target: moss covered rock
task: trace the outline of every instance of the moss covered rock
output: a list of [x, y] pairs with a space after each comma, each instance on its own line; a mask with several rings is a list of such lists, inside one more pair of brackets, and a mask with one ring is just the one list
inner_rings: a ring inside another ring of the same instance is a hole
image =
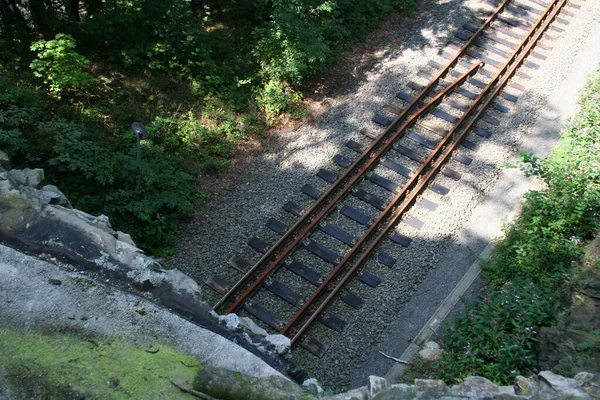
[[249, 400], [308, 400], [317, 399], [313, 395], [306, 392], [289, 380], [278, 376], [260, 377], [253, 377], [234, 371], [206, 366], [201, 369], [198, 374], [194, 383], [194, 388], [199, 391], [223, 400], [238, 400], [242, 399]]
[[76, 330], [66, 332], [54, 331], [45, 333], [23, 332], [0, 327], [0, 382], [4, 382], [5, 392], [0, 394], [16, 399], [32, 398], [55, 399], [168, 399], [189, 398], [188, 394], [181, 392], [170, 380], [189, 385], [193, 380], [201, 366], [196, 357], [179, 353], [168, 346], [160, 344], [150, 347], [141, 347], [127, 341], [113, 339], [107, 340]]

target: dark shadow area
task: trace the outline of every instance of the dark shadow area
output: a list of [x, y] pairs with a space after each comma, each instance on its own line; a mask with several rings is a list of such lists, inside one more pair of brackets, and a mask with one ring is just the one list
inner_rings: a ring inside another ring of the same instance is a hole
[[452, 38], [453, 31], [461, 27], [456, 25], [456, 21], [468, 18], [474, 21], [478, 18], [482, 19], [486, 17], [485, 6], [475, 10], [464, 5], [465, 0], [452, 0], [447, 2], [423, 1], [419, 2], [418, 9], [409, 15], [394, 13], [390, 15], [382, 22], [382, 26], [364, 42], [358, 44], [351, 50], [345, 51], [340, 60], [334, 65], [328, 68], [322, 75], [312, 79], [303, 86], [302, 90], [307, 100], [313, 100], [317, 101], [326, 97], [334, 97], [356, 92], [369, 73], [376, 73], [380, 70], [382, 62], [388, 59], [397, 57], [406, 51], [418, 51], [430, 46], [436, 46], [432, 39], [439, 43], [444, 43]]

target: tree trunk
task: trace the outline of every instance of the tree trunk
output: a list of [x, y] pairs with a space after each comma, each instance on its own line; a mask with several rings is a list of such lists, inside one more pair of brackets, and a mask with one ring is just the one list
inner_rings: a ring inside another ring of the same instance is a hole
[[50, 28], [47, 17], [46, 12], [46, 7], [45, 0], [29, 0], [29, 7], [31, 15], [32, 20], [36, 30], [40, 34], [46, 34], [50, 32]]
[[17, 48], [19, 53], [27, 52], [31, 38], [30, 37], [30, 31], [26, 20], [13, 0], [0, 0], [0, 13], [2, 16], [0, 19], [0, 26], [3, 26], [3, 31], [5, 32], [6, 38], [10, 41], [12, 40], [14, 44]]
[[78, 0], [68, 0], [67, 5], [67, 9], [70, 21], [79, 22], [81, 21], [80, 16], [80, 1]]

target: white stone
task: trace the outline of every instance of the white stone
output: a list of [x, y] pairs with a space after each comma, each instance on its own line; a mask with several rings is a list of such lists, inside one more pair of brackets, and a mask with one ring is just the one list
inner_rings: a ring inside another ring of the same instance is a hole
[[312, 378], [310, 378], [305, 380], [302, 384], [302, 388], [318, 396], [323, 396], [324, 392], [324, 391], [317, 380], [318, 379]]
[[369, 393], [372, 397], [373, 396], [389, 388], [389, 384], [385, 378], [373, 375], [369, 375]]
[[433, 360], [438, 359], [443, 352], [443, 350], [439, 345], [439, 344], [433, 341], [429, 341], [424, 344], [423, 349], [419, 351], [419, 354], [425, 359], [429, 360]]

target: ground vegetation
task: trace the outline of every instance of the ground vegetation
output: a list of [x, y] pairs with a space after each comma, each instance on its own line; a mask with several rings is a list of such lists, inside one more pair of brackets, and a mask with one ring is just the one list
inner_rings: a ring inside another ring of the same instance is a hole
[[[40, 167], [45, 169], [49, 181], [60, 186], [76, 207], [95, 214], [104, 213], [110, 217], [115, 228], [130, 232], [139, 245], [157, 255], [166, 255], [173, 251], [174, 233], [181, 217], [190, 214], [203, 186], [196, 179], [198, 168], [210, 171], [227, 164], [238, 141], [264, 131], [265, 127], [275, 125], [281, 115], [300, 116], [301, 84], [330, 65], [344, 48], [363, 39], [388, 12], [415, 10], [415, 0], [369, 0], [356, 3], [349, 0], [268, 0], [252, 1], [210, 0], [42, 1], [1, 0], [0, 6], [0, 146], [10, 155], [14, 167]], [[136, 138], [129, 127], [135, 120], [146, 124], [149, 136], [141, 145], [142, 160], [136, 160]]]
[[[407, 379], [424, 376], [440, 378], [451, 384], [470, 376], [483, 376], [497, 383], [510, 383], [519, 375], [527, 376], [539, 370], [538, 340], [541, 327], [564, 323], [572, 292], [578, 283], [586, 244], [594, 238], [600, 227], [600, 69], [591, 78], [580, 98], [580, 110], [561, 133], [560, 142], [549, 157], [541, 160], [530, 154], [523, 153], [521, 167], [525, 174], [534, 176], [542, 181], [542, 188], [526, 193], [521, 215], [505, 227], [505, 237], [497, 241], [494, 255], [483, 266], [484, 283], [477, 301], [465, 304], [465, 310], [447, 324], [443, 333], [444, 352], [439, 359], [432, 361], [416, 360]], [[588, 341], [574, 348], [571, 358], [589, 357], [600, 350], [600, 346], [595, 341]], [[576, 368], [569, 368], [567, 357], [555, 367], [557, 373], [573, 374], [579, 372]], [[596, 262], [590, 268], [598, 273], [600, 264]], [[597, 336], [600, 332], [588, 332]]]

